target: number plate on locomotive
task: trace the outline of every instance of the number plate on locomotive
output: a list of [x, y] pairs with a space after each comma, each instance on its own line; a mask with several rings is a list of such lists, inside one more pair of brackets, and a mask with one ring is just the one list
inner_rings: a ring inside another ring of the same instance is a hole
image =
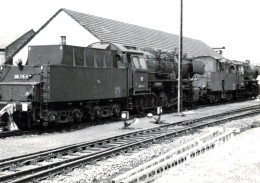
[[15, 76], [14, 74], [14, 79], [29, 79], [30, 76], [26, 74], [22, 75], [20, 75], [16, 74]]

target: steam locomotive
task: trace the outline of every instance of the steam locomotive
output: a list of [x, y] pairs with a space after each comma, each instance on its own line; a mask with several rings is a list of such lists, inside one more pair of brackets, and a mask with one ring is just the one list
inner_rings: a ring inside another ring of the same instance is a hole
[[[122, 109], [139, 113], [161, 106], [166, 109], [177, 105], [178, 74], [177, 69], [178, 53], [151, 49], [139, 49], [125, 46], [115, 43], [94, 43], [86, 47], [81, 47], [65, 45], [30, 46], [28, 50], [28, 61], [24, 66], [20, 60], [16, 65], [0, 65], [0, 107], [1, 123], [8, 124], [13, 120], [20, 129], [27, 129], [40, 125], [47, 126], [54, 123], [82, 122], [113, 116], [119, 116]], [[258, 89], [255, 77], [256, 73], [251, 70], [249, 63], [242, 63], [200, 58], [190, 58], [184, 56], [182, 66], [182, 99], [183, 105], [192, 105], [201, 102], [214, 102], [225, 99], [233, 99], [243, 95], [255, 96]]]
[[[102, 118], [112, 116], [119, 116], [121, 110], [128, 110], [142, 113], [146, 110], [154, 108], [159, 105], [163, 107], [168, 108], [176, 104], [177, 94], [177, 54], [173, 52], [156, 51], [151, 49], [145, 50], [137, 50], [125, 47], [119, 44], [113, 43], [98, 43], [85, 47], [80, 47], [64, 45], [30, 46], [28, 52], [28, 62], [24, 65], [20, 62], [15, 65], [2, 65], [0, 69], [0, 103], [3, 115], [1, 121], [4, 122], [8, 121], [8, 116], [12, 117], [14, 121], [20, 129], [32, 128], [35, 125], [48, 125], [52, 123], [65, 123], [73, 121], [85, 121], [88, 119]], [[204, 67], [201, 61], [192, 62], [192, 60], [187, 58], [183, 63], [183, 98], [184, 103], [193, 103], [199, 101], [199, 90], [193, 87], [190, 79], [194, 73], [203, 75]]]
[[[259, 87], [257, 78], [260, 73], [259, 68], [253, 65], [250, 65], [250, 61], [243, 62], [241, 61], [230, 60], [224, 59], [220, 60], [212, 59], [207, 58], [206, 60], [202, 60], [205, 65], [205, 71], [203, 75], [199, 74], [195, 74], [193, 80], [193, 86], [200, 87], [200, 103], [214, 103], [225, 100], [225, 101], [256, 97], [259, 93]], [[197, 59], [201, 60], [203, 58], [195, 58]]]

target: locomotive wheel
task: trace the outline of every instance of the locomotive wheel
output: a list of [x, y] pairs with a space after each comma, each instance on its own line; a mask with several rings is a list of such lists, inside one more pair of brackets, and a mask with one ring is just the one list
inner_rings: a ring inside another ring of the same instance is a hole
[[136, 99], [136, 106], [135, 107], [136, 113], [140, 114], [144, 114], [145, 110], [146, 103], [146, 99], [145, 96], [140, 96], [140, 97]]
[[114, 117], [116, 117], [120, 116], [120, 110], [121, 112], [120, 107], [121, 106], [117, 104], [113, 104], [111, 108], [111, 111]]
[[158, 104], [158, 99], [155, 93], [152, 93], [149, 97], [149, 104], [151, 108], [156, 108]]
[[83, 113], [81, 110], [76, 108], [76, 109], [73, 110], [72, 113], [74, 121], [74, 122], [78, 123], [82, 121]]
[[92, 121], [93, 120], [101, 118], [101, 111], [102, 113], [101, 109], [102, 111], [101, 107], [97, 106], [94, 106], [92, 110], [92, 113], [90, 117]]

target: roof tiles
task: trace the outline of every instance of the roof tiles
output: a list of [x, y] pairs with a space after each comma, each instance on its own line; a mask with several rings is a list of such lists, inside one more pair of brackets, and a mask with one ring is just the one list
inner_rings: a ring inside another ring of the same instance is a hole
[[[143, 48], [150, 48], [166, 50], [173, 50], [178, 48], [179, 40], [179, 36], [177, 35], [135, 25], [122, 22], [105, 18], [95, 16], [66, 9], [61, 9], [65, 12], [86, 29], [90, 32], [101, 41], [106, 42], [110, 42], [117, 43], [121, 44], [125, 46], [133, 46]], [[183, 39], [183, 52], [192, 57], [206, 56], [210, 56], [219, 59], [224, 58], [216, 52], [202, 41], [185, 37]]]

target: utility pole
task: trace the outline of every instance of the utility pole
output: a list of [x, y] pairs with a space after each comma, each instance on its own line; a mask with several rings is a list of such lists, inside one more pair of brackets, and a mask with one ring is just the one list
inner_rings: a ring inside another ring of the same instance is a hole
[[179, 43], [179, 54], [178, 58], [179, 56], [178, 69], [178, 111], [179, 115], [181, 113], [182, 105], [182, 74], [181, 76], [182, 70], [182, 60], [183, 38], [182, 34], [183, 22], [183, 0], [180, 0], [180, 26]]

